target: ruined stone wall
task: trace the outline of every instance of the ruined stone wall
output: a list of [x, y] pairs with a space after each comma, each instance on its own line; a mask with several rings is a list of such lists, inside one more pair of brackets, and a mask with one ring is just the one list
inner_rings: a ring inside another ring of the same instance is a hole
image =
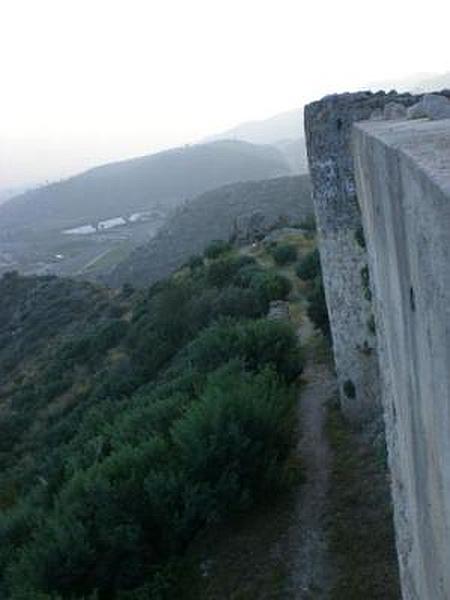
[[[443, 97], [450, 98], [449, 91], [432, 98], [418, 96], [363, 92], [329, 97], [309, 105], [305, 111], [305, 124], [325, 290], [331, 325], [336, 369], [340, 385], [342, 407], [347, 416], [362, 420], [376, 416], [381, 396], [391, 474], [397, 548], [399, 559], [403, 599], [408, 600], [449, 600], [450, 594], [450, 364], [450, 105]], [[367, 120], [371, 117], [397, 119], [405, 114], [404, 107], [410, 107], [409, 116], [425, 116], [430, 109], [432, 118], [447, 118], [443, 121]]]
[[450, 274], [450, 119], [440, 121], [366, 122], [355, 127], [353, 145], [357, 187], [366, 237], [374, 297], [386, 433], [392, 484], [396, 535], [404, 600], [448, 600], [450, 596]]
[[417, 100], [409, 94], [359, 92], [355, 94], [346, 94], [330, 96], [308, 105], [305, 109], [305, 127], [309, 165], [313, 188], [313, 196], [319, 236], [319, 243], [326, 299], [329, 313], [336, 369], [339, 382], [341, 402], [345, 414], [351, 418], [366, 419], [379, 410], [379, 379], [368, 265], [355, 184], [351, 144], [351, 131], [354, 122], [367, 119], [376, 110], [380, 111], [393, 100], [410, 107]]

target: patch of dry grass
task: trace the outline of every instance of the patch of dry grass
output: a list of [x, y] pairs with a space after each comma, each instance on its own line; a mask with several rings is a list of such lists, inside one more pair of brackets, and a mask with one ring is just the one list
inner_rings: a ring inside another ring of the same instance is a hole
[[397, 600], [401, 599], [394, 535], [393, 520], [386, 465], [380, 450], [361, 440], [358, 434], [344, 418], [339, 408], [335, 405], [329, 407], [327, 430], [334, 454], [330, 500], [330, 538], [331, 548], [337, 567], [338, 574], [330, 600]]

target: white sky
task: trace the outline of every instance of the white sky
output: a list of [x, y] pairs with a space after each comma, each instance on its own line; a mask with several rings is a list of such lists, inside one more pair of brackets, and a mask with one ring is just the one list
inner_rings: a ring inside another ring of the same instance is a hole
[[188, 142], [248, 120], [262, 118], [300, 106], [303, 102], [336, 91], [355, 90], [373, 81], [397, 80], [418, 72], [438, 73], [450, 70], [449, 33], [450, 4], [446, 1], [429, 0], [425, 3], [399, 0], [338, 0], [141, 0], [0, 0], [0, 187], [58, 178], [95, 164], [141, 154]]

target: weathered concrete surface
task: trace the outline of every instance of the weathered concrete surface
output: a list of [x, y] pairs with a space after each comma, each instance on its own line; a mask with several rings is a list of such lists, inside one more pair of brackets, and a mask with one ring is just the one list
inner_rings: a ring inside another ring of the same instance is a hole
[[391, 472], [397, 544], [404, 598], [419, 600], [448, 600], [450, 596], [450, 120], [432, 122], [424, 120], [398, 123], [373, 121], [354, 126], [353, 149], [358, 194], [367, 242], [374, 301], [385, 413], [386, 434]]

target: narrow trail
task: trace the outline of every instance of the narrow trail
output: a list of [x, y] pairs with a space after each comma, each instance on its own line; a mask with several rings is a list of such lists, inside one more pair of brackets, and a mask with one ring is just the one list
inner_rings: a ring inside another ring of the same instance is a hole
[[306, 481], [301, 487], [297, 495], [292, 522], [288, 532], [288, 561], [287, 570], [289, 575], [286, 587], [286, 597], [297, 600], [328, 599], [333, 577], [333, 567], [328, 548], [326, 525], [328, 505], [327, 499], [330, 483], [332, 452], [326, 436], [325, 428], [326, 412], [326, 403], [336, 391], [336, 379], [329, 365], [314, 363], [311, 359], [307, 365], [304, 375], [307, 383], [301, 391], [297, 408], [300, 427], [300, 433], [297, 450], [305, 472]]
[[319, 600], [328, 600], [334, 580], [333, 562], [328, 549], [327, 529], [328, 513], [328, 500], [333, 456], [326, 434], [327, 402], [336, 394], [336, 379], [331, 365], [323, 361], [313, 346], [316, 335], [309, 320], [305, 318], [299, 333], [302, 345], [306, 352], [306, 366], [303, 377], [306, 383], [300, 389], [297, 402], [298, 440], [294, 455], [298, 460], [306, 481], [295, 486], [292, 494], [283, 501], [247, 517], [236, 531], [229, 531], [227, 535], [222, 537], [219, 546], [215, 536], [203, 550], [204, 562], [209, 575], [205, 577], [206, 590], [202, 598], [210, 600]]

